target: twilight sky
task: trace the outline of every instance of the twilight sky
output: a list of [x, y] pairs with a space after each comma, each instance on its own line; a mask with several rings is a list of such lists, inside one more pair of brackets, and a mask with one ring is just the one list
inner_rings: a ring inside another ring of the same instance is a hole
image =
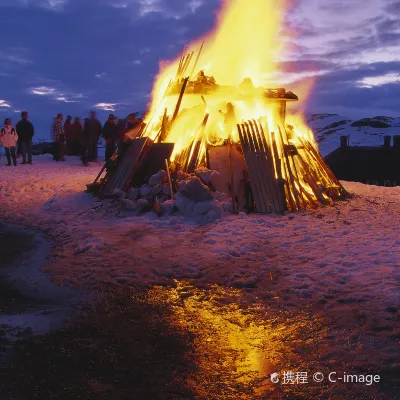
[[[222, 0], [0, 0], [1, 29], [0, 42], [0, 122], [7, 116], [11, 116], [14, 124], [19, 120], [19, 110], [28, 110], [41, 138], [48, 138], [52, 117], [58, 112], [84, 117], [93, 108], [97, 109], [100, 118], [104, 119], [111, 109], [118, 116], [124, 116], [133, 111], [141, 111], [146, 109], [154, 78], [158, 70], [158, 61], [174, 58], [186, 43], [209, 31], [213, 25]], [[282, 72], [279, 83], [289, 89], [299, 87], [311, 77], [317, 77], [312, 94], [306, 103], [302, 103], [307, 112], [321, 112], [338, 113], [351, 117], [382, 115], [399, 116], [400, 78], [400, 0], [295, 0], [287, 17], [286, 27], [281, 34], [283, 40], [291, 40], [291, 50], [282, 61]], [[296, 31], [296, 38], [287, 36]]]

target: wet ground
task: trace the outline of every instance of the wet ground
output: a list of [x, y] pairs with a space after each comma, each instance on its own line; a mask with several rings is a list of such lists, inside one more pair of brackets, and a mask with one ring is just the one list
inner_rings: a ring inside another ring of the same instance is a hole
[[[106, 289], [101, 299], [88, 303], [83, 312], [63, 328], [43, 337], [22, 339], [16, 345], [16, 354], [11, 366], [0, 370], [3, 393], [10, 393], [8, 399], [162, 399], [346, 399], [397, 399], [394, 383], [398, 378], [396, 370], [387, 371], [365, 364], [364, 368], [353, 369], [351, 357], [344, 355], [342, 351], [354, 352], [352, 343], [340, 344], [340, 337], [329, 336], [329, 321], [309, 310], [294, 312], [268, 310], [256, 299], [251, 306], [241, 291], [214, 286], [204, 289], [198, 289], [185, 282], [177, 283], [175, 288], [157, 287], [145, 292], [128, 288]], [[325, 377], [332, 371], [360, 374], [380, 374], [385, 384], [375, 385], [313, 382], [313, 374], [320, 371]], [[307, 372], [307, 377], [298, 375], [292, 382], [284, 382], [283, 371]], [[280, 383], [271, 384], [270, 373], [279, 373]]]
[[[45, 335], [36, 335], [28, 329], [14, 328], [13, 341], [9, 341], [10, 327], [0, 326], [0, 347], [3, 353], [13, 345], [15, 351], [8, 364], [0, 367], [0, 399], [20, 400], [39, 399], [241, 399], [248, 400], [275, 399], [400, 399], [400, 364], [398, 331], [392, 331], [398, 312], [386, 313], [386, 325], [368, 320], [368, 316], [360, 316], [359, 327], [355, 316], [330, 313], [313, 303], [292, 304], [273, 292], [273, 285], [284, 285], [277, 270], [271, 280], [271, 290], [265, 290], [261, 299], [252, 288], [230, 288], [215, 284], [204, 284], [199, 289], [195, 281], [175, 280], [172, 285], [158, 286], [146, 291], [125, 286], [111, 287], [96, 287], [102, 298], [88, 302], [69, 322]], [[0, 245], [1, 272], [0, 289], [0, 319], [6, 315], [21, 316], [44, 315], [49, 319], [60, 319], [55, 310], [57, 302], [51, 302], [20, 288], [17, 283], [9, 280], [6, 275], [26, 260], [26, 256], [34, 253], [37, 242], [33, 235], [3, 227]], [[327, 381], [327, 375], [334, 370], [341, 377], [345, 373], [358, 375], [379, 375], [381, 383], [370, 385]], [[323, 374], [323, 382], [315, 382], [314, 373]], [[275, 372], [280, 382], [272, 383], [271, 376]], [[393, 350], [390, 355], [387, 350], [391, 345]]]

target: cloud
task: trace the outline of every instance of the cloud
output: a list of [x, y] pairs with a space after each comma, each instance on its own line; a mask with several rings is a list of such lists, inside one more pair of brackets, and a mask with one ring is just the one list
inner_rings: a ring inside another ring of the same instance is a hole
[[0, 100], [0, 107], [5, 108], [10, 108], [11, 106], [9, 103], [4, 100]]
[[1, 0], [0, 7], [13, 7], [36, 8], [42, 8], [48, 10], [57, 12], [65, 10], [65, 6], [69, 3], [69, 0]]
[[31, 94], [37, 95], [46, 96], [55, 94], [56, 90], [57, 89], [49, 87], [43, 86], [41, 86], [39, 87], [32, 88], [29, 90]]
[[389, 73], [384, 75], [378, 76], [366, 77], [358, 81], [357, 82], [357, 86], [363, 88], [373, 88], [373, 87], [385, 85], [393, 83], [400, 83], [400, 73]]
[[95, 104], [94, 107], [105, 111], [116, 111], [116, 108], [117, 104], [115, 103], [97, 103], [99, 104]]

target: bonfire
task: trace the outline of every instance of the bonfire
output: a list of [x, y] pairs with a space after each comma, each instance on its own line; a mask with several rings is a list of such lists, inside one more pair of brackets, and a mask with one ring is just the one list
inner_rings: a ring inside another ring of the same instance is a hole
[[[225, 4], [219, 16], [216, 29], [210, 34], [187, 46], [176, 60], [162, 66], [154, 86], [151, 106], [139, 131], [131, 132], [130, 137], [134, 140], [147, 139], [139, 146], [140, 151], [134, 152], [137, 160], [143, 163], [145, 149], [154, 144], [173, 144], [166, 168], [171, 182], [170, 173], [193, 173], [200, 170], [218, 170], [219, 178], [214, 185], [214, 190], [227, 193], [232, 199], [232, 212], [243, 210], [246, 197], [253, 204], [248, 208], [264, 213], [292, 211], [330, 204], [335, 200], [346, 197], [347, 193], [322, 159], [312, 133], [301, 118], [287, 115], [287, 104], [298, 101], [298, 95], [281, 87], [273, 87], [270, 78], [276, 76], [279, 69], [279, 59], [285, 49], [279, 38], [285, 8], [266, 0], [253, 0], [251, 8], [246, 0], [234, 0]], [[124, 190], [133, 182], [137, 166], [123, 179], [117, 178]], [[119, 188], [114, 183], [110, 189]]]

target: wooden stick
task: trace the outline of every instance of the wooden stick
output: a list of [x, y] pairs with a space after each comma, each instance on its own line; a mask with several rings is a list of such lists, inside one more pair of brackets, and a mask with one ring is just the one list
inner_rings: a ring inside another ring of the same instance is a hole
[[169, 168], [169, 164], [167, 159], [165, 159], [166, 169], [166, 170], [168, 177], [169, 185], [170, 195], [171, 201], [173, 198], [173, 193], [171, 177]]
[[197, 57], [193, 66], [190, 76], [191, 79], [195, 71], [196, 66], [197, 66], [201, 53], [205, 42], [203, 41], [201, 45], [200, 49], [197, 55]]
[[186, 77], [184, 80], [177, 103], [175, 109], [171, 122], [174, 122], [178, 115], [180, 108], [183, 96], [189, 79], [189, 77]]
[[270, 196], [270, 202], [274, 212], [278, 213], [284, 211], [284, 208], [282, 206], [281, 197], [278, 189], [277, 182], [275, 178], [275, 170], [272, 157], [271, 151], [266, 141], [265, 133], [264, 132], [262, 126], [259, 121], [253, 120], [254, 126], [257, 133], [260, 147], [264, 155], [266, 167], [266, 172], [267, 180], [269, 188]]
[[[283, 213], [287, 209], [287, 205], [283, 180], [279, 175], [274, 164], [273, 148], [272, 137], [270, 137], [269, 129], [268, 125], [268, 121], [265, 117], [266, 133], [264, 131], [263, 126], [260, 119], [260, 127], [261, 137], [264, 143], [265, 148], [269, 159], [270, 167], [272, 171], [273, 184], [276, 192], [277, 204], [278, 205], [277, 212]], [[276, 179], [275, 174], [277, 177]]]
[[260, 170], [258, 171], [259, 175], [260, 183], [261, 183], [264, 195], [264, 199], [266, 202], [266, 206], [269, 212], [273, 212], [275, 208], [272, 198], [272, 193], [268, 176], [269, 171], [268, 170], [268, 166], [265, 154], [260, 146], [258, 135], [256, 130], [253, 125], [252, 121], [248, 121], [248, 125], [250, 126], [253, 138], [252, 144], [253, 144], [260, 166]]
[[256, 210], [260, 210], [261, 205], [263, 200], [260, 199], [260, 195], [258, 187], [258, 183], [255, 178], [255, 168], [254, 159], [251, 155], [249, 146], [248, 141], [244, 133], [245, 128], [244, 125], [237, 124], [238, 131], [244, 155], [249, 177], [250, 177], [250, 184], [252, 189], [253, 197], [255, 201], [256, 205]]
[[[286, 190], [285, 202], [287, 201], [291, 206], [293, 209], [293, 201], [290, 193], [290, 189], [288, 186], [288, 181], [283, 178], [282, 171], [281, 159], [279, 157], [279, 153], [278, 151], [274, 132], [270, 132], [271, 138], [272, 147], [276, 166], [276, 170], [278, 178], [278, 186], [279, 184], [285, 193]], [[285, 204], [285, 209], [287, 209], [287, 204]]]
[[288, 135], [284, 125], [282, 125], [282, 130], [285, 136], [285, 138], [287, 145], [287, 152], [289, 152], [289, 161], [291, 161], [292, 165], [293, 166], [292, 171], [294, 171], [296, 181], [299, 187], [299, 192], [300, 196], [299, 197], [301, 201], [303, 204], [303, 208], [306, 209], [307, 202], [303, 194], [303, 189], [296, 166], [296, 165], [292, 152], [288, 150], [290, 147]]
[[255, 169], [253, 173], [253, 177], [257, 182], [259, 193], [259, 197], [261, 201], [258, 210], [261, 212], [272, 212], [269, 202], [266, 190], [262, 180], [262, 176], [260, 174], [263, 168], [261, 162], [260, 155], [255, 146], [255, 142], [248, 123], [244, 123], [245, 129], [246, 127], [245, 133], [247, 134], [247, 138], [249, 146], [251, 152], [250, 157], [254, 157], [254, 161]]
[[234, 179], [232, 163], [232, 157], [231, 138], [231, 133], [228, 138], [228, 150], [229, 168], [231, 184], [231, 193], [232, 209], [232, 213], [234, 214], [238, 214], [235, 197], [235, 190]]
[[297, 209], [300, 210], [301, 208], [299, 196], [296, 185], [295, 184], [295, 180], [291, 167], [289, 158], [285, 144], [280, 126], [278, 124], [278, 129], [280, 138], [281, 140], [283, 153], [286, 161], [286, 167], [288, 171], [289, 175], [289, 177], [293, 192]]

